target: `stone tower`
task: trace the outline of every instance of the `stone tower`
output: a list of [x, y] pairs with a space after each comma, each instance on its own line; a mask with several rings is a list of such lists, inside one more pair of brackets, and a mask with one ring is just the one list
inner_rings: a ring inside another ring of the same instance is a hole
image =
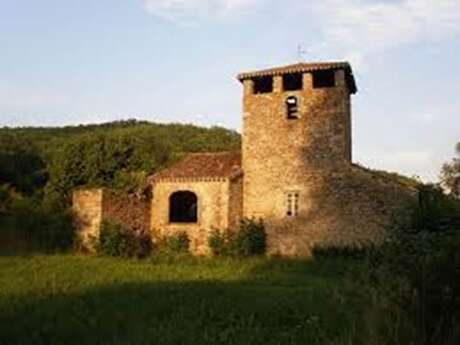
[[158, 243], [172, 235], [185, 232], [190, 240], [190, 251], [198, 255], [210, 254], [208, 242], [210, 234], [217, 229], [238, 230], [241, 217], [263, 219], [266, 231], [267, 254], [286, 256], [311, 256], [318, 247], [362, 247], [371, 243], [382, 243], [394, 229], [406, 229], [411, 223], [411, 212], [418, 202], [418, 192], [401, 179], [384, 172], [374, 171], [352, 163], [351, 114], [351, 95], [357, 91], [350, 64], [343, 62], [328, 63], [305, 63], [241, 74], [237, 77], [244, 84], [242, 152], [221, 152], [188, 154], [166, 170], [157, 172], [148, 178], [152, 199], [148, 202], [103, 191], [74, 191], [73, 204], [80, 236], [89, 245], [88, 238], [99, 235], [101, 220], [116, 221], [136, 232], [149, 230], [153, 241]]
[[350, 65], [344, 61], [331, 63], [304, 63], [271, 69], [239, 74], [238, 79], [244, 84], [243, 109], [242, 167], [244, 172], [243, 203], [243, 217], [260, 217], [266, 219], [294, 219], [309, 212], [314, 201], [311, 196], [310, 186], [313, 182], [311, 176], [326, 171], [333, 171], [351, 163], [352, 148], [351, 135], [351, 115], [350, 96], [356, 92], [356, 86]]

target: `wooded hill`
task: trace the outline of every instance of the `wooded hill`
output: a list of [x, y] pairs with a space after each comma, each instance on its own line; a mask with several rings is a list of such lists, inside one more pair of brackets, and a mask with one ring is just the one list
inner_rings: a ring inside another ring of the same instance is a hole
[[184, 124], [158, 124], [145, 121], [127, 120], [94, 125], [86, 125], [50, 128], [46, 127], [0, 128], [0, 202], [5, 203], [7, 199], [17, 194], [40, 199], [48, 199], [58, 202], [68, 200], [69, 192], [74, 188], [81, 186], [106, 186], [133, 191], [146, 176], [170, 164], [184, 152], [194, 152], [236, 150], [240, 148], [240, 135], [235, 131], [217, 127], [206, 128]]

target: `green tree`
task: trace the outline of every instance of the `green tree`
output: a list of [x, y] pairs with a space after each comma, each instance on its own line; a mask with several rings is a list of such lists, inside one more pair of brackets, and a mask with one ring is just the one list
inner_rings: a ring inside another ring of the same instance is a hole
[[44, 186], [47, 180], [46, 171], [46, 166], [35, 145], [29, 140], [14, 133], [0, 133], [0, 184], [4, 184], [9, 186], [24, 194], [31, 195], [38, 189]]
[[217, 127], [205, 128], [187, 124], [158, 124], [145, 121], [127, 120], [94, 125], [86, 125], [51, 128], [44, 127], [0, 128], [0, 183], [26, 196], [36, 195], [38, 203], [43, 196], [46, 203], [66, 205], [72, 189], [81, 186], [106, 186], [125, 190], [131, 192], [138, 192], [146, 176], [170, 164], [187, 152], [237, 150], [240, 146], [240, 135], [235, 131]]
[[451, 162], [445, 163], [442, 168], [441, 175], [442, 182], [445, 187], [449, 190], [452, 195], [456, 197], [460, 197], [460, 141], [456, 146], [456, 157], [453, 158]]
[[57, 193], [67, 198], [71, 190], [79, 186], [104, 186], [113, 187], [119, 184], [130, 185], [125, 179], [130, 176], [137, 180], [139, 176], [145, 176], [157, 170], [167, 163], [171, 156], [171, 149], [167, 143], [161, 142], [149, 133], [136, 133], [132, 131], [114, 132], [82, 135], [67, 143], [54, 155], [49, 167], [50, 183], [47, 187], [48, 195]]

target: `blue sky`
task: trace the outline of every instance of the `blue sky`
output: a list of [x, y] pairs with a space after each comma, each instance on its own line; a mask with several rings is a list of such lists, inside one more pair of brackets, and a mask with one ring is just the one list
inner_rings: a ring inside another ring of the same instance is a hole
[[441, 164], [453, 156], [455, 142], [460, 141], [460, 1], [456, 0], [115, 0], [0, 0], [0, 126], [56, 126], [134, 118], [165, 122], [180, 122], [222, 126], [239, 129], [241, 125], [241, 87], [235, 78], [238, 72], [298, 62], [297, 45], [301, 44], [307, 52], [304, 57], [305, 61], [349, 60], [354, 70], [359, 90], [353, 99], [354, 160], [368, 166], [420, 176], [426, 180], [436, 180]]

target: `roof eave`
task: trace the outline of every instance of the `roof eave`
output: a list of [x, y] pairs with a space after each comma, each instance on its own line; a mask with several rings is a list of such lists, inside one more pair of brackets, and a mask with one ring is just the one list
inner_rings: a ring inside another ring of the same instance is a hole
[[320, 70], [336, 69], [344, 69], [346, 73], [347, 83], [351, 94], [355, 94], [357, 92], [357, 88], [353, 73], [350, 64], [347, 62], [327, 62], [323, 63], [301, 64], [295, 65], [275, 68], [256, 71], [250, 72], [246, 72], [238, 74], [236, 79], [243, 83], [245, 80], [259, 77], [270, 76], [280, 76], [285, 74], [294, 73], [305, 73], [312, 72]]

